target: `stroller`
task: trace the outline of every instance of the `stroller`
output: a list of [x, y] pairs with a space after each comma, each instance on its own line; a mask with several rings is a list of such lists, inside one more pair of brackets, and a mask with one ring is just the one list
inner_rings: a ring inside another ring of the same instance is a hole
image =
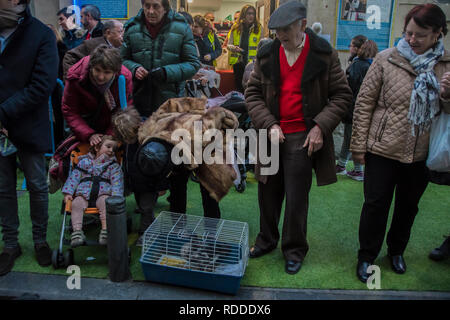
[[[239, 120], [239, 128], [245, 131], [252, 128], [252, 123], [246, 108], [244, 96], [240, 93], [236, 91], [233, 91], [225, 95], [222, 94], [218, 88], [218, 84], [209, 85], [200, 79], [186, 80], [186, 91], [190, 97], [204, 97], [208, 98], [207, 107], [212, 106], [220, 106], [233, 112]], [[240, 174], [234, 182], [236, 191], [241, 193], [245, 191], [246, 185], [247, 171], [253, 169], [254, 166], [250, 164], [249, 155], [249, 151], [248, 141], [245, 142], [245, 159], [240, 159], [237, 150], [237, 145], [234, 143], [235, 165], [235, 170]], [[210, 98], [212, 88], [220, 95], [215, 98]]]
[[[62, 223], [59, 245], [58, 249], [53, 250], [52, 259], [52, 264], [55, 269], [62, 267], [67, 267], [74, 263], [74, 253], [72, 248], [69, 248], [65, 253], [63, 250], [63, 245], [70, 246], [70, 239], [66, 237], [65, 232], [68, 231], [69, 235], [73, 232], [70, 220], [67, 226], [66, 221], [67, 216], [70, 216], [71, 208], [71, 201], [65, 204], [63, 199], [61, 209], [61, 214], [64, 215]], [[78, 157], [88, 153], [89, 149], [89, 144], [85, 143], [86, 144], [79, 144], [71, 151], [70, 155], [69, 174], [78, 162]], [[87, 208], [84, 213], [85, 215], [83, 221], [83, 228], [93, 225], [100, 226], [99, 212], [97, 208]], [[121, 109], [127, 108], [125, 85], [125, 79], [123, 75], [121, 75], [118, 80], [119, 86], [119, 96]], [[98, 241], [86, 239], [85, 246], [97, 246], [99, 245]], [[129, 216], [127, 219], [127, 234], [131, 233], [132, 227], [132, 221]], [[123, 150], [119, 149], [116, 153], [116, 157], [121, 164]], [[131, 251], [128, 247], [128, 263], [131, 263]]]
[[[67, 217], [70, 216], [71, 210], [71, 201], [64, 203], [63, 199], [61, 210], [61, 214], [64, 215], [61, 228], [60, 240], [58, 249], [53, 250], [52, 259], [52, 266], [56, 269], [74, 264], [74, 250], [71, 248], [64, 252], [63, 249], [63, 245], [70, 246], [71, 241], [70, 239], [70, 235], [73, 231], [72, 226], [70, 221], [66, 223]], [[85, 228], [89, 229], [89, 227], [94, 226], [98, 229], [100, 225], [99, 210], [95, 207], [89, 207], [84, 210], [83, 229]], [[70, 173], [78, 163], [79, 157], [88, 153], [90, 147], [88, 143], [78, 145], [71, 153], [70, 158], [70, 167], [69, 176]], [[84, 246], [100, 246], [99, 242], [96, 240], [86, 239]], [[127, 218], [127, 233], [131, 233], [132, 223], [131, 218]], [[116, 153], [116, 157], [121, 164], [121, 160], [123, 151], [119, 149]], [[131, 252], [128, 247], [128, 262], [131, 263]]]

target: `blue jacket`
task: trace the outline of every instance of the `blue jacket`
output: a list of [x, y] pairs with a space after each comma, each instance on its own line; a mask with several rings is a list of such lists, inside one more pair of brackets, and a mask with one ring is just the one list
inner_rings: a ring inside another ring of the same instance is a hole
[[[213, 66], [213, 61], [217, 59], [222, 53], [222, 47], [215, 33], [214, 34], [214, 50], [212, 44], [207, 33], [204, 37], [194, 36], [194, 41], [195, 39], [200, 55], [200, 61], [204, 64]], [[212, 55], [211, 56], [211, 60], [209, 61], [204, 60], [204, 56], [208, 54]]]
[[25, 148], [30, 151], [37, 152], [46, 152], [50, 150], [50, 128], [48, 102], [50, 94], [55, 86], [58, 70], [58, 54], [56, 40], [52, 30], [33, 17], [27, 8], [23, 19], [16, 30], [11, 36], [5, 49], [0, 55], [0, 122], [8, 131], [10, 139], [17, 148]]
[[371, 64], [373, 59], [367, 58], [368, 59], [363, 58], [355, 57], [346, 71], [348, 83], [352, 91], [353, 95], [352, 104], [347, 113], [342, 120], [343, 123], [351, 124], [352, 122], [354, 108], [355, 104], [361, 85], [368, 70]]
[[80, 45], [84, 40], [87, 33], [87, 32], [80, 28], [74, 28], [74, 29], [66, 31], [64, 31], [64, 35], [63, 40], [64, 44], [68, 47], [68, 51]]

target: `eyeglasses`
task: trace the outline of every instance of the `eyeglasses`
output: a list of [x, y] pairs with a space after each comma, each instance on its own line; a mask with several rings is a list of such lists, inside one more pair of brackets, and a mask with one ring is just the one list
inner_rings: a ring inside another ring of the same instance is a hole
[[419, 42], [425, 41], [432, 33], [425, 34], [423, 33], [416, 33], [408, 31], [403, 32], [404, 39], [410, 39], [414, 37], [415, 40]]

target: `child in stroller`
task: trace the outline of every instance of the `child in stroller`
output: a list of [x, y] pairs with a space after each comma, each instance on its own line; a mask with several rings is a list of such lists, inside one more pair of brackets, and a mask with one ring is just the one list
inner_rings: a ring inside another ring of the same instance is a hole
[[83, 223], [83, 215], [86, 209], [94, 207], [98, 208], [101, 225], [101, 229], [98, 241], [100, 245], [107, 245], [106, 208], [105, 200], [110, 196], [123, 196], [124, 188], [122, 171], [114, 153], [119, 144], [112, 136], [104, 135], [101, 139], [100, 143], [90, 149], [89, 153], [79, 157], [78, 162], [73, 169], [62, 189], [65, 203], [72, 202], [71, 217], [72, 227], [73, 231], [71, 235], [71, 246], [74, 247], [84, 245], [86, 239], [82, 229]]

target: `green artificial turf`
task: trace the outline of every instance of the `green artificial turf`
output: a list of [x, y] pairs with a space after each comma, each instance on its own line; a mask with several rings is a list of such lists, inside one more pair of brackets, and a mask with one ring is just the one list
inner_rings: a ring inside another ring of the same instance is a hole
[[[299, 273], [293, 276], [285, 273], [283, 257], [280, 248], [260, 258], [250, 260], [240, 285], [249, 286], [287, 288], [353, 289], [368, 289], [356, 278], [355, 271], [358, 244], [358, 231], [360, 212], [363, 201], [362, 183], [339, 175], [338, 183], [323, 187], [317, 187], [314, 180], [310, 195], [310, 204], [308, 220], [308, 240], [310, 248], [302, 268]], [[427, 256], [431, 250], [442, 243], [443, 235], [450, 234], [450, 200], [448, 187], [429, 184], [420, 204], [419, 213], [414, 224], [410, 241], [404, 256], [409, 270], [403, 275], [397, 275], [390, 268], [384, 245], [378, 258], [375, 262], [381, 269], [381, 289], [429, 291], [427, 290], [450, 291], [450, 260], [438, 263], [430, 260]], [[259, 230], [259, 213], [257, 201], [257, 183], [250, 173], [245, 193], [239, 193], [232, 189], [220, 204], [223, 219], [248, 222], [249, 226], [249, 245], [252, 245]], [[35, 262], [29, 213], [29, 197], [26, 193], [19, 198], [20, 225], [20, 242], [23, 252], [22, 256], [16, 260], [14, 271], [69, 275], [64, 270], [55, 270], [51, 267], [41, 267]], [[82, 277], [106, 278], [108, 271], [106, 248], [96, 247], [81, 247], [75, 249], [75, 263], [80, 266]], [[132, 249], [131, 273], [135, 281], [145, 280], [139, 260], [141, 252], [133, 244], [137, 237], [136, 231], [139, 223], [139, 214], [133, 213], [135, 207], [134, 196], [127, 197], [127, 212], [133, 219], [133, 233], [129, 235], [129, 243]], [[62, 195], [58, 193], [50, 196], [49, 213], [48, 242], [53, 249], [58, 246], [62, 218], [60, 212]], [[189, 181], [187, 214], [203, 215], [199, 185]], [[166, 194], [158, 199], [156, 213], [169, 208]], [[93, 236], [98, 237], [96, 229]]]

